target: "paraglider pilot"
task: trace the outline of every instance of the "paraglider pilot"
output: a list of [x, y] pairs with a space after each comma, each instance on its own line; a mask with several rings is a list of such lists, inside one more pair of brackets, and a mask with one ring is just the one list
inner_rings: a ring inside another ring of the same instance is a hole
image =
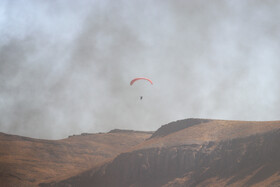
[[140, 96], [140, 100], [144, 99], [143, 98], [143, 96]]

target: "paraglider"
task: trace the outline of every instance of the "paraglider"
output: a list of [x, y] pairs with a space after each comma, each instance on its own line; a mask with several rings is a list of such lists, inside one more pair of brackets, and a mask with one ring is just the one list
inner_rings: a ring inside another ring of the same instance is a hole
[[139, 78], [136, 78], [132, 80], [131, 79], [130, 85], [133, 85], [135, 81], [141, 80], [145, 80], [150, 82], [152, 85], [153, 83], [150, 79], [142, 77]]
[[[137, 78], [133, 78], [135, 79], [131, 80], [130, 85], [132, 86], [136, 81], [141, 80], [142, 80], [150, 82], [153, 86], [153, 82], [149, 79], [144, 77], [141, 77]], [[140, 96], [140, 100], [144, 99], [143, 98], [143, 96]]]

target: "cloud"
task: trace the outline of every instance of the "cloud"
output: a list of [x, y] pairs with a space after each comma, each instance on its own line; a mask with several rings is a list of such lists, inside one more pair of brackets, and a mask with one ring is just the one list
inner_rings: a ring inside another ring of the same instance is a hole
[[[116, 128], [147, 130], [155, 130], [160, 126], [173, 120], [192, 117], [250, 120], [277, 120], [279, 115], [279, 64], [279, 37], [278, 8], [280, 3], [273, 1], [265, 3], [258, 1], [252, 3], [248, 1], [215, 1], [211, 2], [201, 1], [192, 2], [188, 1], [112, 1], [85, 1], [81, 2], [71, 1], [44, 2], [44, 1], [17, 2], [2, 1], [0, 24], [1, 29], [0, 54], [0, 130], [9, 133], [41, 138], [62, 138], [74, 133], [107, 131]], [[145, 76], [153, 79], [153, 86], [141, 82], [132, 86], [128, 85], [131, 79], [139, 76]], [[143, 100], [139, 100], [140, 95], [144, 96]]]

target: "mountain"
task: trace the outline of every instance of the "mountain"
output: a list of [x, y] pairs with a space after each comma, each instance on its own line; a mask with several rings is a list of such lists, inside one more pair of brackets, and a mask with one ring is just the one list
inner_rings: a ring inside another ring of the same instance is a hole
[[280, 149], [279, 145], [280, 139], [280, 121], [272, 121], [260, 122], [216, 120], [200, 119], [187, 119], [169, 123], [161, 127], [143, 142], [131, 147], [125, 151], [99, 165], [70, 178], [59, 181], [54, 181], [50, 183], [41, 183], [40, 186], [107, 186], [122, 187], [129, 186], [133, 187], [144, 186], [150, 187], [163, 186], [167, 187], [200, 186], [280, 186]]
[[54, 186], [81, 187], [86, 186], [107, 187], [124, 187], [129, 186], [134, 187], [143, 186], [152, 187], [163, 186], [167, 187], [200, 186], [280, 186], [280, 149], [279, 145], [280, 139], [280, 121], [238, 121], [191, 118], [172, 122], [161, 127], [156, 132], [149, 132], [115, 129], [107, 133], [99, 133], [95, 134], [85, 133], [78, 135], [74, 135], [62, 140], [44, 140], [0, 133], [0, 186], [8, 187], [13, 186]]
[[101, 164], [107, 160], [113, 158], [128, 149], [144, 141], [151, 136], [151, 132], [144, 132], [121, 130], [114, 130], [108, 133], [102, 133], [94, 134], [84, 133], [80, 135], [76, 135], [60, 140], [42, 140], [19, 136], [0, 133], [0, 186], [6, 186], [4, 187], [15, 186], [38, 186], [39, 183], [62, 180], [78, 174]]

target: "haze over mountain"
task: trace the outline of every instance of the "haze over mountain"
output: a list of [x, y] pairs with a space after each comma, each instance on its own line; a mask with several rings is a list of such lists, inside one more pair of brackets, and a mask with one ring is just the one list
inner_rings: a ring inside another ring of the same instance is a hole
[[[210, 1], [200, 0], [191, 1], [179, 0], [151, 0], [143, 2], [142, 0], [85, 0], [81, 1], [71, 0], [45, 1], [31, 0], [0, 0], [0, 131], [9, 134], [14, 134], [36, 138], [61, 139], [71, 134], [106, 132], [114, 128], [155, 131], [160, 125], [176, 120], [190, 117], [220, 119], [247, 120], [278, 120], [280, 113], [280, 88], [279, 84], [280, 66], [280, 2], [273, 0], [260, 1], [236, 0], [214, 0]], [[137, 76], [144, 76], [153, 80], [154, 85], [136, 84], [132, 87], [128, 83]], [[143, 100], [139, 101], [139, 96], [143, 96]]]
[[41, 140], [5, 134], [1, 134], [0, 149], [1, 175], [0, 186], [6, 186], [91, 186], [125, 187], [130, 186], [207, 186], [280, 186], [280, 151], [279, 147], [280, 135], [280, 121], [235, 121], [191, 118], [172, 122], [161, 127], [156, 132], [147, 132], [115, 129], [107, 133], [91, 134], [86, 133], [60, 140]]

